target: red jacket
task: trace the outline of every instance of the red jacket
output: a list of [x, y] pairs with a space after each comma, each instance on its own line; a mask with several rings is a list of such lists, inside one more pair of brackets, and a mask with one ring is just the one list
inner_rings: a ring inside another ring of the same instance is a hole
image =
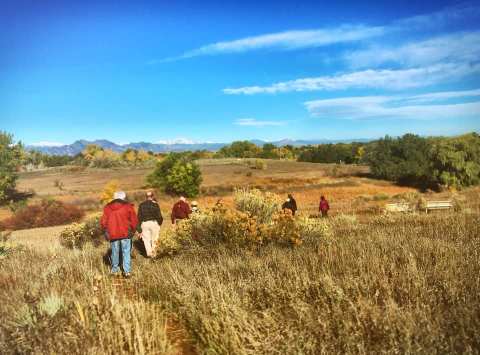
[[329, 209], [329, 205], [327, 200], [321, 200], [319, 206], [319, 211], [328, 211]]
[[172, 224], [175, 223], [175, 220], [188, 218], [191, 213], [191, 211], [190, 207], [187, 202], [183, 201], [180, 200], [174, 204], [172, 209], [171, 218]]
[[110, 241], [128, 238], [131, 232], [135, 231], [138, 221], [133, 205], [121, 199], [116, 199], [107, 204], [104, 208], [103, 214], [100, 222], [102, 227], [108, 234]]

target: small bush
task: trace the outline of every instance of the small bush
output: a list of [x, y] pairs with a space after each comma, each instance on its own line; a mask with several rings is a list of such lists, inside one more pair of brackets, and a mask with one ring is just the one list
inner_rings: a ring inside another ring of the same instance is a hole
[[39, 302], [38, 307], [39, 313], [51, 317], [55, 316], [64, 306], [64, 302], [62, 298], [54, 294], [52, 294], [45, 297]]
[[417, 201], [416, 206], [417, 210], [423, 211], [426, 210], [427, 206], [427, 201], [424, 197], [420, 196]]
[[176, 253], [182, 249], [182, 245], [180, 241], [176, 232], [172, 229], [168, 229], [164, 232], [162, 231], [156, 245], [155, 249], [157, 257], [159, 257], [167, 255], [171, 255]]
[[452, 197], [452, 202], [454, 211], [459, 212], [461, 212], [465, 210], [466, 208], [466, 197], [458, 194], [454, 194]]
[[300, 245], [303, 241], [300, 226], [296, 223], [295, 219], [289, 210], [285, 212], [281, 212], [275, 215], [273, 219], [273, 223], [269, 225], [265, 228], [263, 233], [266, 240], [274, 242], [285, 245]]
[[373, 198], [374, 201], [384, 201], [389, 199], [389, 195], [388, 195], [384, 193], [379, 193], [373, 196]]
[[91, 242], [95, 244], [99, 244], [102, 240], [103, 232], [100, 227], [99, 220], [101, 216], [97, 215], [90, 218], [84, 223], [75, 223], [67, 227], [61, 232], [59, 237], [61, 245], [68, 248], [72, 249], [77, 248], [81, 249], [87, 242]]
[[249, 214], [255, 217], [259, 223], [270, 223], [272, 220], [275, 213], [279, 210], [280, 204], [280, 199], [277, 195], [268, 192], [264, 193], [256, 189], [248, 190], [250, 189], [236, 189], [234, 193], [234, 199], [236, 208], [241, 211]]
[[248, 161], [248, 165], [251, 169], [264, 170], [267, 168], [267, 164], [262, 160], [258, 159], [256, 159], [252, 162], [253, 161]]
[[76, 206], [53, 200], [43, 200], [40, 203], [26, 207], [18, 211], [11, 217], [1, 222], [1, 228], [5, 229], [14, 230], [28, 229], [32, 228], [54, 226], [72, 223], [80, 220], [84, 216], [84, 212]]
[[333, 231], [331, 226], [325, 219], [315, 218], [300, 217], [297, 221], [302, 239], [306, 241], [313, 241], [322, 238], [327, 239], [333, 237]]

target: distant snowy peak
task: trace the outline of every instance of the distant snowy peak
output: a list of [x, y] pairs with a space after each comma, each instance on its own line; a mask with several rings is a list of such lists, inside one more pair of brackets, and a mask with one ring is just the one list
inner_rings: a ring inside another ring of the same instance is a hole
[[175, 138], [177, 139], [169, 140], [160, 140], [155, 143], [160, 144], [169, 145], [180, 144], [200, 144], [203, 142], [198, 142], [185, 138]]

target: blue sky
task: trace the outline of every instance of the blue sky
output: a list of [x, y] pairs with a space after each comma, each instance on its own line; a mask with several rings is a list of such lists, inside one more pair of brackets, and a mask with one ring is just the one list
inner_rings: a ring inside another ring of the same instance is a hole
[[174, 140], [224, 142], [240, 139], [335, 139], [372, 138], [409, 132], [425, 135], [449, 135], [480, 130], [480, 6], [474, 2], [430, 1], [405, 2], [317, 1], [246, 1], [240, 2], [188, 1], [4, 1], [0, 1], [0, 127], [28, 144], [70, 143], [77, 139], [108, 139], [118, 143], [145, 141], [157, 142]]

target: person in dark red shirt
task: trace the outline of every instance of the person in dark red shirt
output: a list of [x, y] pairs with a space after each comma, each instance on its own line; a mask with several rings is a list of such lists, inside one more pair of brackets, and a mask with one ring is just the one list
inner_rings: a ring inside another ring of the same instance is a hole
[[319, 211], [321, 212], [322, 217], [326, 217], [328, 216], [328, 212], [330, 208], [328, 201], [324, 198], [326, 197], [322, 195], [320, 201], [319, 207]]
[[173, 206], [171, 214], [171, 218], [172, 224], [175, 224], [178, 220], [187, 219], [192, 212], [189, 205], [186, 201], [185, 197], [181, 196], [180, 198]]
[[114, 199], [104, 207], [103, 214], [100, 221], [102, 229], [105, 231], [107, 239], [111, 242], [111, 247], [112, 251], [111, 258], [112, 267], [111, 272], [113, 276], [119, 274], [119, 266], [120, 248], [122, 253], [122, 265], [124, 277], [130, 277], [131, 267], [131, 235], [135, 232], [138, 222], [133, 204], [126, 201], [126, 194], [122, 190], [114, 193]]

